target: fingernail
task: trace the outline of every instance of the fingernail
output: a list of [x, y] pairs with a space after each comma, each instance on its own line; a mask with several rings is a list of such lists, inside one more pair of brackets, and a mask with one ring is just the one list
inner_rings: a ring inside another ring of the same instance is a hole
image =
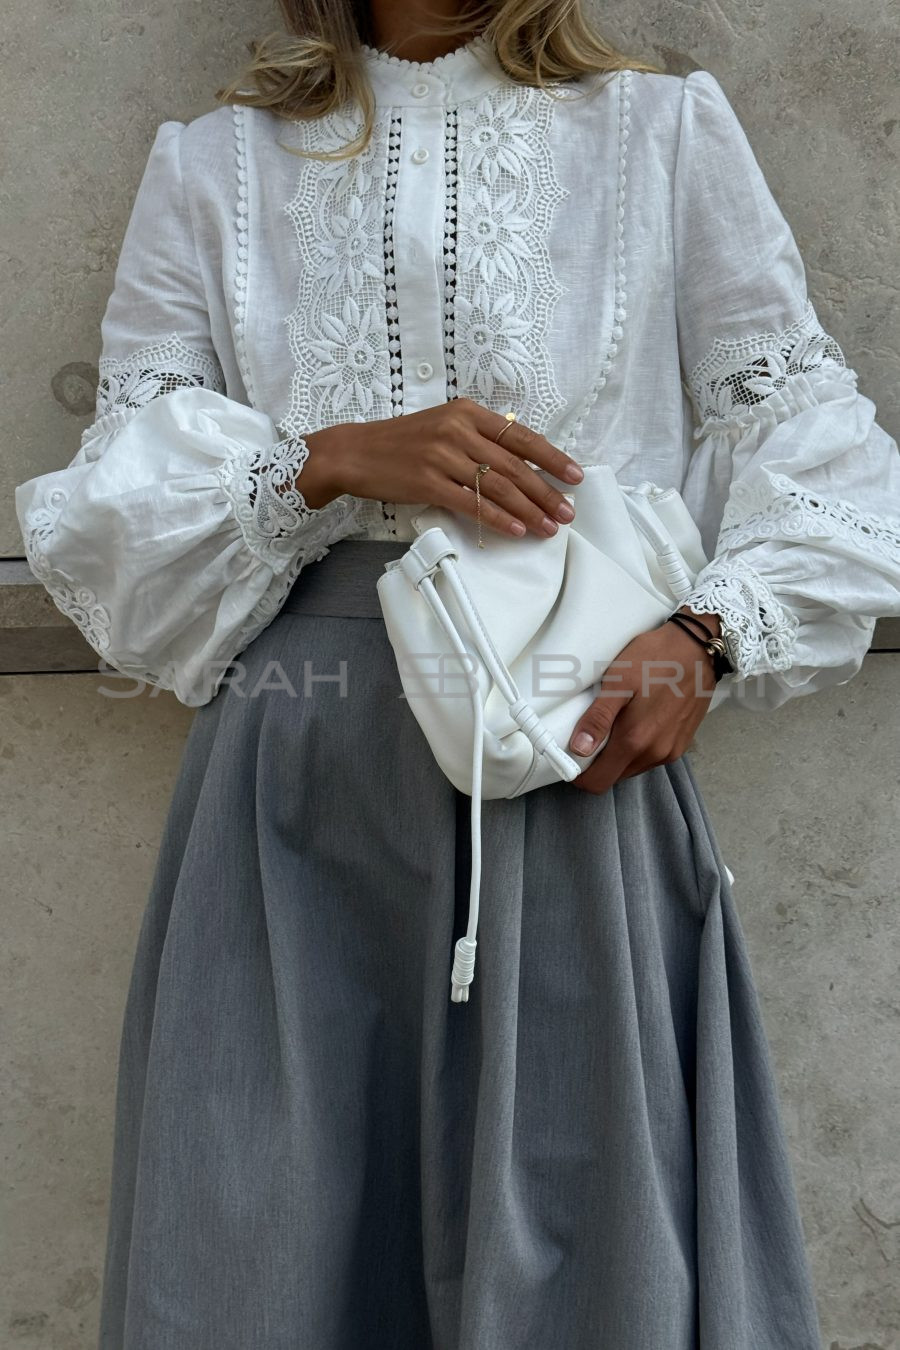
[[593, 737], [587, 732], [581, 731], [573, 738], [572, 745], [573, 751], [577, 754], [585, 754], [590, 752], [595, 742]]
[[549, 517], [544, 515], [543, 522], [543, 528], [547, 534], [552, 535], [558, 531], [558, 524]]
[[521, 536], [526, 532], [526, 527], [521, 521], [515, 521], [511, 524], [510, 528], [513, 534]]
[[562, 503], [557, 509], [557, 518], [562, 521], [566, 522], [572, 520], [575, 514], [574, 509], [567, 503]]
[[576, 464], [571, 464], [566, 467], [564, 475], [566, 480], [574, 483], [581, 481], [584, 475], [581, 467]]

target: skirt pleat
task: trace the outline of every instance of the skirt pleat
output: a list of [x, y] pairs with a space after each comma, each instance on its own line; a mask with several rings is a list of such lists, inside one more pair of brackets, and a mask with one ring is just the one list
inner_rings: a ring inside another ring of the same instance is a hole
[[469, 800], [444, 778], [402, 694], [394, 654], [371, 600], [355, 614], [329, 600], [371, 592], [390, 547], [345, 540], [298, 580], [289, 602], [239, 659], [245, 678], [197, 710], [187, 738], [140, 932], [122, 1028], [100, 1350], [784, 1350], [821, 1350], [814, 1296], [769, 1049], [732, 891], [687, 755], [591, 795], [561, 781], [514, 799], [483, 802], [482, 896], [475, 975], [467, 1004], [449, 1000], [453, 945], [466, 929], [470, 862]]

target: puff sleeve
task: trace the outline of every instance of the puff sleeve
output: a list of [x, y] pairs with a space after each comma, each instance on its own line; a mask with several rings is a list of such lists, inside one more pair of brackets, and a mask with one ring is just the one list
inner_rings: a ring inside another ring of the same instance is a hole
[[122, 243], [113, 286], [102, 321], [96, 415], [69, 467], [35, 477], [15, 488], [15, 504], [29, 567], [110, 668], [170, 690], [189, 707], [212, 699], [230, 663], [276, 615], [303, 565], [326, 556], [329, 544], [350, 531], [362, 500], [343, 495], [316, 510], [308, 507], [296, 484], [309, 450], [301, 436], [285, 436], [266, 413], [226, 394], [223, 370], [212, 341], [209, 311], [182, 174], [181, 139], [185, 124], [167, 120], [157, 130]]
[[694, 442], [681, 492], [699, 525], [709, 561], [685, 602], [699, 612], [718, 612], [736, 674], [720, 681], [712, 704], [732, 696], [754, 708], [774, 708], [791, 697], [847, 681], [860, 669], [877, 617], [900, 614], [900, 456], [896, 442], [875, 422], [876, 405], [857, 390], [857, 378], [836, 341], [823, 330], [808, 296], [804, 264], [791, 231], [772, 194], [735, 113], [714, 76], [701, 69], [685, 78], [674, 186], [673, 226], [677, 323], [682, 372], [695, 415]]

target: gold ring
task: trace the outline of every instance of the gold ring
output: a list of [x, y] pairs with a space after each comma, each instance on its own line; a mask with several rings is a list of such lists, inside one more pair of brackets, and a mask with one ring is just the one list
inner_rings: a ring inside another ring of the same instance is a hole
[[495, 442], [499, 443], [501, 437], [511, 423], [517, 419], [517, 413], [510, 411], [505, 414], [505, 425], [500, 430], [495, 438]]

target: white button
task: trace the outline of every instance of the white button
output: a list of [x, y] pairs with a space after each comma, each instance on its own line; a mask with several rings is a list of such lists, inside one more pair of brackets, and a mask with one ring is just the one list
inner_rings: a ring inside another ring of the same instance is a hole
[[424, 82], [419, 82], [411, 87], [412, 94], [417, 97], [422, 97], [428, 94], [429, 90], [429, 85]]
[[429, 151], [425, 147], [420, 147], [413, 152], [411, 156], [412, 161], [418, 164], [424, 163], [429, 158]]
[[430, 363], [423, 361], [418, 364], [416, 368], [417, 374], [421, 380], [428, 380], [433, 374], [433, 368]]

